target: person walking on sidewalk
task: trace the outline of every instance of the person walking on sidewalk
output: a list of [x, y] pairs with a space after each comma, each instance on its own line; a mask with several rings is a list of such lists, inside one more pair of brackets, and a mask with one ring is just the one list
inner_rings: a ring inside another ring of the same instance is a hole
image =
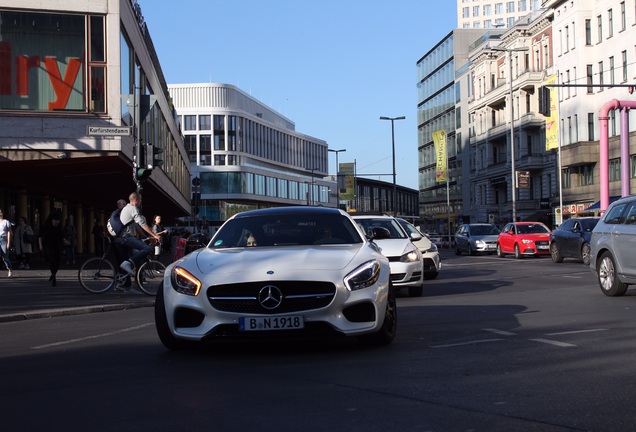
[[9, 256], [9, 252], [11, 248], [12, 242], [12, 237], [11, 224], [8, 220], [4, 219], [3, 211], [0, 208], [0, 257], [4, 263], [8, 272], [8, 277], [12, 277], [12, 269], [11, 262]]
[[159, 242], [161, 238], [153, 232], [151, 228], [147, 225], [145, 217], [141, 214], [139, 206], [143, 203], [140, 193], [134, 192], [129, 195], [129, 202], [122, 210], [120, 216], [121, 222], [126, 226], [123, 235], [115, 239], [115, 243], [124, 246], [131, 254], [130, 258], [121, 263], [120, 267], [129, 274], [133, 274], [133, 269], [139, 266], [153, 250], [151, 246], [136, 237], [135, 232], [138, 227]]
[[32, 244], [34, 240], [34, 233], [32, 227], [27, 224], [26, 218], [22, 216], [18, 218], [18, 224], [14, 233], [14, 239], [15, 251], [20, 260], [20, 264], [18, 269], [29, 269], [29, 256], [32, 254], [33, 250]]
[[49, 280], [52, 286], [56, 286], [56, 275], [59, 269], [63, 245], [63, 230], [60, 224], [61, 218], [61, 214], [55, 211], [48, 215], [49, 216], [40, 230], [38, 239], [40, 250], [43, 251], [49, 263], [51, 273]]

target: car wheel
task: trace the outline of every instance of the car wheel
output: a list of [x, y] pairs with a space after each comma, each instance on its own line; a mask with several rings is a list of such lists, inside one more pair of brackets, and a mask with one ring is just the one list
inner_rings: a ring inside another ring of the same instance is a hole
[[375, 346], [386, 345], [392, 342], [395, 336], [397, 328], [397, 309], [395, 296], [393, 287], [390, 284], [384, 321], [380, 330], [373, 334], [361, 336], [358, 339], [363, 343]]
[[607, 296], [621, 296], [626, 292], [628, 285], [620, 281], [617, 276], [614, 258], [610, 252], [606, 252], [602, 254], [597, 266], [597, 274], [599, 285], [603, 293]]
[[563, 257], [561, 256], [556, 243], [551, 243], [550, 248], [551, 257], [554, 263], [559, 263], [563, 262]]
[[518, 244], [515, 244], [514, 253], [516, 259], [520, 259], [524, 257], [523, 256], [520, 251]]
[[180, 340], [173, 336], [170, 330], [166, 314], [164, 296], [163, 282], [161, 282], [158, 289], [155, 302], [155, 327], [160, 340], [165, 347], [171, 350], [180, 350], [191, 349], [197, 345], [193, 342]]
[[421, 285], [413, 287], [408, 287], [409, 295], [411, 297], [421, 297], [423, 293], [423, 284], [419, 284]]
[[581, 251], [581, 255], [582, 261], [585, 266], [589, 266], [590, 262], [590, 258], [591, 248], [589, 244], [587, 243], [583, 243]]
[[424, 275], [424, 279], [428, 280], [432, 280], [437, 278], [439, 274], [439, 272], [435, 271], [433, 272], [425, 272]]
[[467, 254], [472, 256], [476, 254], [475, 253], [474, 250], [473, 250], [471, 245], [469, 243], [468, 248]]
[[502, 258], [506, 255], [503, 252], [499, 243], [498, 242], [496, 247], [497, 249], [497, 253], [498, 257]]

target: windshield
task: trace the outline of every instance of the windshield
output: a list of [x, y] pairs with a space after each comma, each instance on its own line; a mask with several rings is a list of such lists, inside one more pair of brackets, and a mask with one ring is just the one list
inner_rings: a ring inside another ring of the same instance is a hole
[[519, 234], [525, 234], [546, 233], [550, 233], [549, 229], [545, 226], [541, 224], [529, 224], [525, 225], [517, 225], [517, 229]]
[[391, 239], [399, 239], [408, 238], [404, 231], [396, 220], [391, 218], [356, 218], [355, 221], [361, 227], [364, 232], [368, 234], [371, 228], [378, 227], [385, 228], [389, 230]]
[[482, 225], [477, 225], [475, 226], [471, 226], [470, 230], [470, 234], [479, 236], [484, 235], [498, 235], [500, 232], [498, 228], [494, 226]]
[[237, 217], [226, 222], [216, 234], [210, 244], [211, 248], [279, 246], [323, 244], [345, 244], [360, 243], [364, 241], [348, 217], [340, 215], [309, 214], [299, 214], [257, 215], [249, 217]]

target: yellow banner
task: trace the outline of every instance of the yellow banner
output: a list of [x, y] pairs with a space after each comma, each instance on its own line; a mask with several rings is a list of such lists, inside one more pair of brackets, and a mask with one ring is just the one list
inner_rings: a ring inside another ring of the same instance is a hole
[[[557, 87], [548, 87], [550, 90], [550, 116], [546, 118], [546, 124], [545, 128], [546, 132], [546, 150], [549, 150], [558, 148], [559, 125], [558, 106], [558, 92]], [[545, 80], [544, 84], [556, 84], [557, 77], [556, 73]]]
[[439, 130], [437, 131], [433, 131], [432, 134], [433, 139], [435, 148], [436, 160], [436, 182], [447, 182], [447, 161], [446, 138], [446, 130]]
[[340, 193], [340, 200], [354, 200], [355, 196], [355, 167], [354, 163], [339, 163], [339, 172], [345, 174], [345, 179], [346, 191]]

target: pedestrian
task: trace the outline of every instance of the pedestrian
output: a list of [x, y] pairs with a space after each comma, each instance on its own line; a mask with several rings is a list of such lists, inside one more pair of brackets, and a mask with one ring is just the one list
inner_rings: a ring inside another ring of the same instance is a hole
[[15, 251], [20, 261], [19, 269], [30, 269], [29, 258], [33, 251], [34, 233], [32, 227], [28, 225], [25, 217], [19, 217], [17, 225], [14, 234], [14, 241]]
[[39, 234], [38, 239], [40, 250], [44, 253], [49, 265], [51, 273], [49, 280], [52, 286], [56, 286], [56, 275], [60, 266], [62, 250], [64, 246], [63, 241], [63, 230], [60, 224], [61, 218], [61, 214], [55, 211], [50, 214], [41, 228]]
[[104, 228], [100, 223], [99, 219], [96, 219], [92, 231], [95, 247], [95, 252], [97, 256], [103, 255], [104, 249]]
[[75, 243], [76, 231], [74, 226], [67, 217], [63, 230], [63, 241], [65, 252], [65, 258], [66, 264], [75, 264]]
[[9, 256], [10, 251], [13, 239], [12, 240], [12, 235], [11, 224], [8, 220], [4, 219], [3, 211], [0, 208], [0, 257], [4, 263], [5, 266], [8, 271], [8, 277], [12, 277], [12, 269], [11, 262]]
[[161, 253], [161, 246], [164, 242], [165, 236], [168, 230], [164, 229], [161, 223], [161, 215], [154, 215], [153, 220], [152, 231], [160, 238], [159, 243], [155, 246], [155, 250], [154, 252], [155, 256], [159, 256]]
[[133, 269], [137, 268], [148, 256], [152, 252], [152, 248], [146, 243], [134, 236], [138, 227], [159, 242], [159, 238], [146, 223], [145, 217], [141, 214], [139, 206], [142, 204], [142, 195], [136, 192], [129, 194], [129, 202], [122, 210], [120, 216], [121, 223], [125, 224], [125, 229], [123, 235], [115, 239], [115, 243], [124, 246], [130, 254], [130, 258], [125, 261], [119, 266], [129, 274], [133, 274]]

